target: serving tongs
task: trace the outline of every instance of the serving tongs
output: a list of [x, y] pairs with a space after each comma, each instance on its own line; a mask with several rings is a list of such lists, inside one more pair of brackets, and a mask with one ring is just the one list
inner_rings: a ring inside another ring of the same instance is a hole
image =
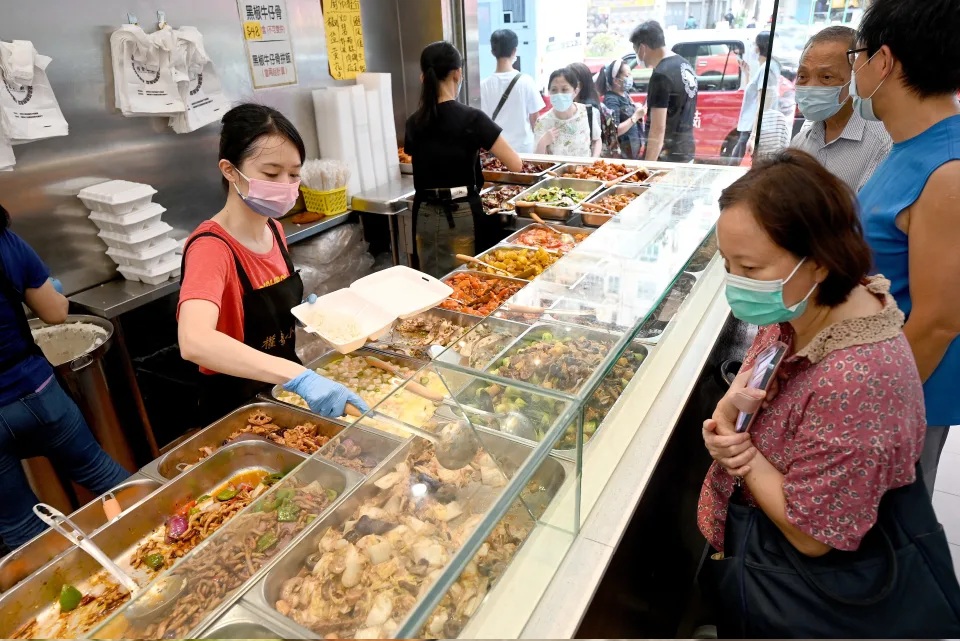
[[66, 516], [56, 509], [46, 503], [38, 503], [33, 508], [34, 513], [45, 523], [92, 557], [122, 586], [132, 594], [137, 592], [140, 588], [136, 581], [128, 575], [109, 557], [83, 533], [81, 529]]
[[41, 520], [92, 557], [124, 588], [129, 592], [134, 600], [125, 611], [126, 616], [132, 620], [147, 619], [162, 612], [180, 596], [186, 587], [186, 579], [178, 575], [163, 576], [153, 583], [147, 590], [143, 591], [138, 583], [118, 566], [115, 562], [84, 534], [81, 529], [66, 516], [48, 504], [38, 503], [33, 507], [33, 511]]
[[514, 278], [513, 274], [505, 270], [496, 267], [474, 257], [462, 254], [457, 254], [456, 258], [461, 261], [479, 265], [504, 275], [509, 278]]
[[531, 211], [530, 217], [538, 224], [561, 237], [561, 242], [573, 246], [577, 244], [573, 236], [567, 233], [562, 232], [556, 229], [545, 221], [535, 213]]

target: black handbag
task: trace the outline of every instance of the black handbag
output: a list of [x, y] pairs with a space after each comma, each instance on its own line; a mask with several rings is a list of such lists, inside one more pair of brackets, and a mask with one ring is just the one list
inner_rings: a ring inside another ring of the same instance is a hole
[[960, 590], [944, 532], [937, 520], [918, 468], [915, 483], [886, 493], [880, 503], [877, 522], [854, 553], [835, 550], [815, 559], [798, 553], [772, 521], [760, 509], [730, 502], [726, 524], [724, 558], [707, 558], [701, 573], [704, 589], [716, 606], [718, 633], [721, 638], [960, 638]]

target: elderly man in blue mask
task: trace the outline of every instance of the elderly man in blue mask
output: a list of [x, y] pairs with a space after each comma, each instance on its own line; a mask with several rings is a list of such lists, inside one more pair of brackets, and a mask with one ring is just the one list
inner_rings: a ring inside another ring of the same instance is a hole
[[808, 152], [831, 172], [857, 191], [869, 180], [877, 166], [885, 159], [891, 149], [892, 141], [881, 122], [867, 121], [854, 111], [850, 94], [851, 68], [846, 51], [856, 45], [856, 32], [846, 26], [833, 26], [824, 29], [813, 36], [806, 45], [802, 55], [796, 81], [796, 100], [806, 122], [790, 145]]

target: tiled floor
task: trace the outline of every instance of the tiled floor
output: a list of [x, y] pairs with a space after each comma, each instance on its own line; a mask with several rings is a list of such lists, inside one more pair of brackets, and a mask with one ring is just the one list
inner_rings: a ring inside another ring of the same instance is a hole
[[960, 426], [951, 429], [944, 451], [939, 463], [937, 476], [936, 489], [933, 502], [939, 519], [944, 527], [951, 546], [955, 569], [960, 577]]

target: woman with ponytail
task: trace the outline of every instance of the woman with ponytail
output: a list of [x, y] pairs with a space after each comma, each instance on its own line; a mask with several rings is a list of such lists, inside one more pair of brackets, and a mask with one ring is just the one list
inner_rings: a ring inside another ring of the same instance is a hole
[[479, 194], [484, 182], [479, 157], [481, 150], [489, 151], [506, 165], [510, 171], [521, 171], [521, 159], [501, 135], [501, 128], [482, 111], [457, 102], [463, 78], [461, 53], [451, 44], [441, 40], [424, 47], [420, 60], [422, 89], [419, 108], [406, 122], [404, 149], [413, 157], [415, 196], [412, 209], [414, 234], [416, 239], [415, 267], [438, 278], [456, 267], [454, 255], [458, 253], [471, 255], [485, 251], [504, 237], [497, 218], [485, 215]]

